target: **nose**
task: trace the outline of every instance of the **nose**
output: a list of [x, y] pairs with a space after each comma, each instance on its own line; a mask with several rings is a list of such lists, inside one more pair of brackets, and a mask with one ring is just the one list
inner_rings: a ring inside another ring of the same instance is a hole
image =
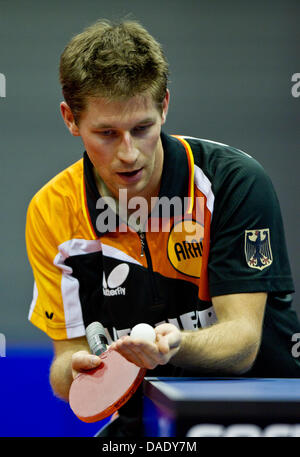
[[139, 153], [138, 149], [134, 146], [130, 132], [125, 132], [118, 146], [118, 150], [117, 153], [118, 159], [124, 163], [129, 164], [134, 164], [136, 161], [138, 157]]

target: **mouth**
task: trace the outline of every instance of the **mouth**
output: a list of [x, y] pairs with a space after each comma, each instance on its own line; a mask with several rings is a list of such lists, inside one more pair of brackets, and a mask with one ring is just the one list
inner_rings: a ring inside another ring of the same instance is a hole
[[122, 176], [128, 176], [128, 177], [136, 175], [136, 174], [142, 170], [142, 168], [137, 169], [132, 171], [124, 172], [118, 172], [116, 173]]
[[143, 167], [140, 168], [132, 171], [117, 172], [117, 174], [119, 177], [127, 182], [134, 182], [139, 180], [141, 176], [143, 169]]

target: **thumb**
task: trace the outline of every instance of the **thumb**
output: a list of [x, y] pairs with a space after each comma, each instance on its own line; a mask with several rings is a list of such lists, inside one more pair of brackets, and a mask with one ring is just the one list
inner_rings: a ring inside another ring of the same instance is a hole
[[103, 363], [101, 359], [97, 356], [89, 353], [88, 351], [83, 350], [77, 352], [72, 355], [72, 369], [73, 379], [78, 373], [83, 372], [95, 368]]
[[158, 325], [155, 330], [157, 338], [157, 341], [163, 345], [168, 344], [168, 346], [169, 350], [177, 348], [180, 345], [182, 337], [180, 330], [175, 326], [172, 324], [166, 323]]

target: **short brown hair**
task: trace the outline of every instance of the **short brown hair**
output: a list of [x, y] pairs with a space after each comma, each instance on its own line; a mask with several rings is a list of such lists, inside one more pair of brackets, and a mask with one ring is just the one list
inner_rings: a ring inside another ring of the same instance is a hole
[[79, 121], [81, 112], [86, 108], [87, 97], [100, 96], [112, 100], [129, 98], [147, 91], [152, 95], [153, 99], [160, 108], [166, 93], [168, 78], [168, 64], [160, 44], [136, 21], [123, 21], [116, 24], [106, 20], [100, 20], [72, 38], [62, 53], [60, 61], [60, 80], [65, 100], [71, 109], [76, 121]]

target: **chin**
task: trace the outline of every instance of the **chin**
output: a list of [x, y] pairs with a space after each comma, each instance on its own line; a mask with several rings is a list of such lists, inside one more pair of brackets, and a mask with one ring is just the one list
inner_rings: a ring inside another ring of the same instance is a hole
[[127, 192], [128, 198], [132, 198], [136, 196], [138, 196], [142, 193], [146, 186], [142, 183], [138, 183], [133, 186], [129, 186], [126, 188]]

